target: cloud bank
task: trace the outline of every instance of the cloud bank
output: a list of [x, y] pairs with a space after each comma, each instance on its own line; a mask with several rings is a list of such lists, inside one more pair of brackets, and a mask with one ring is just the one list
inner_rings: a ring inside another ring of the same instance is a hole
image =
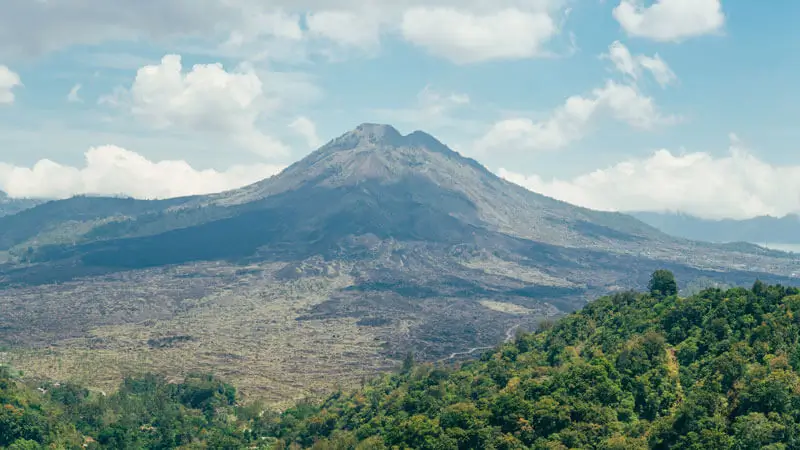
[[638, 129], [648, 130], [660, 125], [668, 125], [677, 122], [677, 117], [662, 114], [658, 109], [653, 98], [643, 94], [635, 85], [628, 85], [609, 80], [603, 87], [595, 89], [587, 96], [576, 95], [568, 98], [565, 103], [554, 110], [550, 117], [542, 121], [537, 121], [527, 118], [513, 118], [500, 121], [494, 124], [485, 135], [476, 142], [475, 147], [477, 153], [497, 152], [508, 153], [561, 149], [583, 138], [599, 118], [607, 116]]
[[644, 159], [632, 159], [570, 179], [546, 179], [538, 175], [526, 175], [503, 169], [497, 171], [501, 177], [534, 191], [574, 204], [594, 209], [613, 211], [679, 211], [700, 217], [714, 219], [730, 218], [741, 219], [764, 215], [780, 216], [800, 212], [800, 166], [775, 166], [759, 159], [746, 150], [736, 137], [732, 135], [732, 143], [726, 156], [715, 157], [705, 152], [677, 154], [663, 148]]
[[82, 168], [63, 165], [47, 159], [40, 160], [31, 167], [20, 167], [0, 162], [0, 189], [13, 197], [60, 199], [82, 194], [93, 195], [123, 195], [143, 199], [155, 199], [220, 192], [250, 184], [278, 173], [284, 166], [264, 164], [236, 165], [224, 171], [195, 169], [184, 161], [151, 161], [139, 154], [116, 146], [109, 145], [90, 148], [85, 154], [85, 164]]

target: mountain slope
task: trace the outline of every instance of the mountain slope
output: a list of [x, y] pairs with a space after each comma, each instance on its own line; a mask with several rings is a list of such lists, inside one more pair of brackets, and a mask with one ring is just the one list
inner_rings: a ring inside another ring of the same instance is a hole
[[779, 218], [766, 216], [743, 220], [726, 219], [722, 220], [710, 220], [679, 213], [634, 212], [630, 214], [648, 224], [668, 234], [689, 239], [713, 242], [747, 242], [759, 244], [769, 243], [784, 244], [800, 244], [800, 218], [796, 215], [789, 215]]
[[83, 239], [85, 234], [92, 238], [91, 230], [102, 229], [102, 225], [115, 222], [131, 216], [139, 216], [157, 211], [185, 202], [189, 198], [182, 198], [159, 201], [147, 201], [128, 198], [111, 198], [78, 196], [65, 200], [44, 202], [36, 207], [32, 206], [15, 214], [0, 218], [0, 250], [8, 250], [21, 244], [38, 245], [57, 244], [67, 242], [74, 242]]
[[[77, 246], [46, 248], [31, 257], [33, 261], [43, 262], [81, 256], [86, 264], [135, 268], [210, 259], [233, 259], [262, 254], [278, 255], [287, 247], [296, 253], [282, 257], [298, 258], [339, 250], [341, 238], [370, 235], [401, 240], [428, 241], [450, 236], [450, 242], [472, 243], [474, 239], [515, 238], [571, 248], [579, 248], [652, 257], [675, 258], [677, 248], [697, 245], [672, 238], [630, 216], [582, 209], [526, 190], [499, 178], [474, 161], [461, 156], [425, 133], [417, 132], [404, 136], [387, 125], [365, 124], [332, 141], [275, 177], [235, 191], [168, 202], [143, 202], [142, 211], [125, 212], [89, 223], [90, 229], [72, 237]], [[27, 237], [39, 231], [23, 223], [6, 225], [5, 242], [21, 227], [23, 237]], [[192, 248], [202, 235], [205, 249]], [[412, 229], [438, 235], [409, 234]], [[9, 244], [24, 245], [25, 240], [15, 239]]]
[[[461, 156], [422, 131], [403, 136], [389, 126], [365, 124], [336, 139], [274, 177], [241, 189], [219, 194], [155, 202], [85, 198], [49, 203], [0, 221], [0, 242], [6, 242], [8, 261], [0, 267], [0, 308], [11, 313], [0, 317], [0, 342], [18, 349], [24, 372], [54, 377], [58, 372], [110, 387], [132, 361], [148, 361], [149, 366], [170, 373], [220, 368], [248, 394], [272, 386], [264, 395], [276, 402], [324, 391], [334, 378], [346, 385], [387, 366], [410, 349], [424, 359], [459, 358], [476, 348], [494, 344], [518, 329], [530, 329], [543, 319], [579, 308], [590, 299], [609, 292], [645, 286], [651, 271], [667, 267], [687, 283], [682, 288], [712, 285], [740, 285], [756, 278], [787, 284], [800, 269], [797, 257], [756, 247], [712, 245], [673, 238], [629, 216], [581, 209], [534, 193], [500, 179], [473, 160]], [[45, 345], [62, 358], [54, 368], [51, 353], [27, 351]], [[90, 353], [94, 363], [87, 363], [86, 348], [103, 350]], [[154, 349], [148, 342], [172, 342]]]
[[561, 245], [575, 246], [587, 243], [581, 227], [589, 222], [598, 228], [607, 227], [609, 232], [633, 236], [654, 237], [658, 235], [657, 231], [625, 215], [599, 212], [576, 207], [529, 191], [499, 178], [475, 161], [461, 156], [427, 134], [419, 131], [404, 136], [388, 125], [364, 124], [352, 131], [334, 140], [275, 177], [242, 189], [212, 197], [214, 204], [228, 205], [249, 203], [301, 187], [315, 186], [333, 189], [358, 187], [362, 183], [377, 180], [384, 186], [417, 179], [426, 180], [430, 185], [429, 189], [416, 197], [416, 201], [429, 203], [438, 208], [447, 207], [437, 203], [437, 196], [453, 193], [471, 201], [471, 217], [467, 211], [459, 211], [459, 218], [464, 221], [516, 236]]

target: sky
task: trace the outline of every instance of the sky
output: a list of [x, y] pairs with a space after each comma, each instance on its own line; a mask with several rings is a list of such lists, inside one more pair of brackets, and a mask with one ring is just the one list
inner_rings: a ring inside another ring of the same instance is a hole
[[800, 32], [796, 28], [800, 2], [734, 0], [108, 0], [4, 0], [0, 18], [0, 189], [15, 197], [63, 198], [83, 193], [156, 198], [215, 192], [238, 187], [267, 177], [363, 122], [392, 124], [404, 133], [422, 129], [503, 177], [535, 191], [582, 206], [612, 211], [679, 211], [707, 218], [742, 218], [800, 213], [800, 84]]

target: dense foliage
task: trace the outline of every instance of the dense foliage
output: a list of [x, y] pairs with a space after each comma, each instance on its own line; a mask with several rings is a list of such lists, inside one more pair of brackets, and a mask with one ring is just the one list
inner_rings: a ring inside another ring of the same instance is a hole
[[377, 380], [352, 395], [336, 394], [310, 415], [307, 409], [288, 410], [271, 430], [277, 437], [300, 446], [327, 449], [363, 448], [462, 449], [645, 449], [800, 449], [800, 297], [798, 289], [756, 283], [752, 289], [708, 290], [689, 298], [675, 297], [670, 274], [659, 272], [650, 285], [655, 295], [621, 293], [598, 300], [537, 333], [525, 335], [476, 361], [453, 370], [425, 365]]
[[182, 383], [169, 383], [163, 378], [151, 375], [126, 379], [115, 394], [107, 396], [70, 384], [47, 384], [35, 389], [14, 380], [8, 369], [4, 368], [0, 373], [0, 448], [19, 450], [88, 448], [133, 449], [203, 448], [236, 449], [243, 448], [252, 437], [231, 418], [236, 411], [243, 418], [248, 417], [246, 410], [234, 407], [235, 393], [233, 388], [209, 376], [191, 375]]
[[303, 403], [280, 414], [265, 412], [258, 405], [236, 406], [234, 389], [211, 377], [193, 376], [176, 385], [154, 376], [126, 380], [118, 393], [105, 397], [70, 385], [46, 386], [44, 394], [16, 382], [5, 372], [0, 379], [0, 448], [38, 449], [40, 444], [56, 443], [53, 448], [86, 448], [443, 449], [800, 449], [800, 290], [756, 282], [751, 289], [709, 289], [685, 299], [675, 296], [669, 274], [659, 273], [651, 285], [652, 294], [621, 293], [602, 298], [534, 334], [525, 334], [479, 359], [457, 367], [404, 363], [400, 372], [375, 379], [353, 393], [337, 392], [319, 405]]

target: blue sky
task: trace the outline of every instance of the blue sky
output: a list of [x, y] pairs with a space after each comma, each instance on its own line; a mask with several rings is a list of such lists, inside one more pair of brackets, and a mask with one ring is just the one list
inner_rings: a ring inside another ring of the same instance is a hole
[[800, 212], [799, 90], [796, 85], [800, 35], [792, 18], [800, 17], [800, 3], [777, 0], [768, 5], [744, 0], [395, 0], [297, 0], [177, 0], [173, 1], [67, 0], [58, 3], [11, 0], [0, 23], [0, 188], [15, 196], [63, 197], [79, 193], [122, 194], [151, 198], [226, 190], [265, 177], [362, 122], [391, 123], [404, 133], [421, 128], [512, 181], [548, 195], [585, 206], [608, 210], [679, 210], [707, 217], [747, 217]]

